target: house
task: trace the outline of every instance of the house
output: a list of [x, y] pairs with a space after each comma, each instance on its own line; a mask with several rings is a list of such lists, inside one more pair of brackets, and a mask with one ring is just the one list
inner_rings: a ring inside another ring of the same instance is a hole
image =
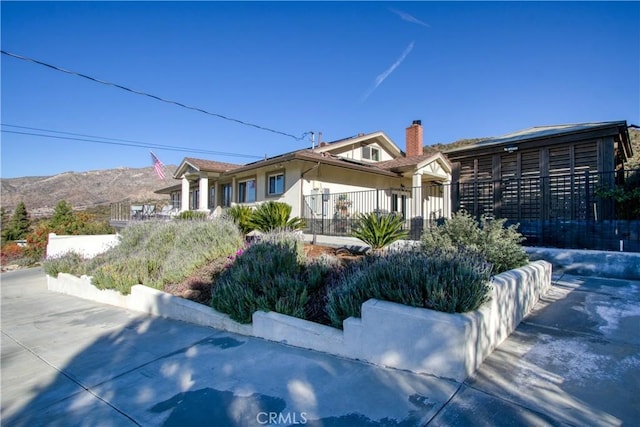
[[614, 249], [626, 242], [627, 247], [640, 247], [640, 221], [622, 223], [616, 210], [621, 208], [613, 200], [599, 197], [600, 189], [611, 189], [625, 180], [624, 164], [633, 155], [626, 121], [602, 122], [535, 127], [440, 152], [425, 152], [423, 145], [423, 128], [420, 120], [415, 120], [406, 130], [405, 150], [401, 150], [383, 131], [363, 134], [294, 151], [244, 165], [224, 163], [186, 157], [173, 176], [181, 183], [156, 192], [170, 195], [173, 205], [181, 210], [199, 210], [215, 213], [236, 203], [254, 205], [269, 200], [282, 201], [292, 206], [292, 215], [304, 218], [310, 232], [333, 235], [349, 235], [355, 214], [369, 212], [394, 213], [404, 217], [412, 238], [418, 238], [424, 227], [432, 221], [449, 217], [454, 212], [465, 210], [477, 216], [486, 215], [507, 219], [511, 223], [518, 223], [529, 244]]
[[[321, 142], [316, 146], [294, 151], [244, 165], [224, 163], [186, 157], [174, 173], [174, 179], [180, 180], [181, 184], [159, 190], [158, 194], [169, 194], [174, 205], [182, 210], [197, 210], [215, 212], [235, 204], [256, 204], [270, 200], [284, 202], [292, 206], [292, 215], [304, 217], [310, 220], [332, 218], [353, 218], [355, 213], [376, 210], [383, 212], [396, 212], [407, 218], [449, 216], [451, 211], [448, 192], [452, 169], [450, 163], [442, 153], [425, 154], [423, 150], [423, 128], [420, 120], [416, 120], [406, 130], [406, 146], [404, 152], [382, 131], [364, 134], [332, 142]], [[384, 190], [384, 194], [378, 194], [376, 203], [354, 205], [349, 195], [357, 197], [361, 192]], [[330, 200], [339, 193], [343, 199]]]

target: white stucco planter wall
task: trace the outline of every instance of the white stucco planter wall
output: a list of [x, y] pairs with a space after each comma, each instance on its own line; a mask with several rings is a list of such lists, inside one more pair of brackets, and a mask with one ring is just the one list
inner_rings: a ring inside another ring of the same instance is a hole
[[54, 258], [70, 252], [75, 252], [87, 258], [91, 258], [96, 256], [119, 244], [119, 235], [115, 234], [99, 235], [57, 235], [51, 232], [48, 237], [48, 242], [46, 252], [46, 258]]
[[324, 352], [380, 365], [462, 381], [477, 369], [482, 362], [516, 327], [551, 285], [551, 264], [545, 261], [537, 261], [524, 267], [496, 275], [492, 281], [492, 299], [472, 313], [452, 314], [371, 299], [362, 305], [362, 318], [347, 318], [343, 324], [343, 331], [330, 327], [273, 312], [255, 312], [252, 325], [240, 324], [208, 307], [140, 285], [134, 286], [130, 295], [124, 296], [114, 291], [97, 289], [85, 275], [81, 278], [62, 273], [56, 278], [48, 276], [48, 289], [153, 315], [165, 317]]

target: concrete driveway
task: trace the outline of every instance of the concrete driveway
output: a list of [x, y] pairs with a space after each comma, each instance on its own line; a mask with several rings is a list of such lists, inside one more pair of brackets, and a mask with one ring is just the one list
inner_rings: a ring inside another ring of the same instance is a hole
[[559, 279], [531, 316], [487, 359], [478, 371], [464, 383], [380, 367], [176, 321], [152, 317], [47, 291], [45, 278], [40, 268], [6, 273], [0, 275], [2, 296], [1, 424], [9, 426], [57, 425], [230, 426], [294, 425], [330, 426], [507, 425], [633, 425], [640, 417], [640, 282], [566, 276]]

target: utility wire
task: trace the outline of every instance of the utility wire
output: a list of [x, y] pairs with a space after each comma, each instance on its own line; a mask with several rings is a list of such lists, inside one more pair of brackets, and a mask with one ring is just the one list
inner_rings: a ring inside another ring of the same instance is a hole
[[114, 87], [136, 94], [148, 97], [163, 102], [179, 106], [188, 109], [196, 111], [225, 120], [234, 122], [242, 125], [256, 128], [265, 131], [289, 137], [297, 141], [302, 141], [309, 132], [303, 133], [300, 137], [284, 132], [265, 127], [241, 120], [225, 116], [221, 114], [210, 112], [201, 108], [195, 107], [175, 101], [166, 99], [158, 96], [126, 87], [121, 85], [96, 78], [77, 72], [61, 68], [38, 60], [13, 53], [0, 49], [0, 53], [18, 59], [47, 67], [57, 71], [84, 78], [97, 83]]
[[58, 137], [51, 135], [38, 134], [18, 131], [2, 130], [2, 132], [35, 136], [46, 137], [54, 137], [58, 139], [64, 139], [109, 144], [107, 141], [97, 141], [94, 139], [98, 139], [121, 142], [113, 145], [118, 145], [147, 148], [154, 148], [173, 151], [179, 151], [206, 154], [257, 159], [262, 159], [263, 157], [259, 156], [235, 153], [223, 152], [186, 147], [182, 147], [171, 145], [155, 144], [127, 139], [113, 138], [69, 132], [59, 131], [47, 129], [23, 126], [2, 123], [1, 126], [42, 132], [64, 134], [88, 138], [92, 138], [91, 140], [87, 139], [73, 138]]
[[109, 141], [103, 141], [81, 138], [68, 137], [52, 135], [40, 134], [29, 132], [6, 130], [2, 129], [1, 132], [21, 135], [25, 135], [66, 140], [86, 142], [106, 144], [111, 145], [126, 146], [144, 148], [154, 148], [171, 151], [185, 152], [186, 151], [195, 153], [206, 154], [235, 157], [257, 158], [261, 159], [262, 157], [258, 156], [237, 154], [213, 151], [193, 149], [186, 149], [182, 147], [174, 147], [157, 144], [149, 144], [143, 143], [139, 144]]

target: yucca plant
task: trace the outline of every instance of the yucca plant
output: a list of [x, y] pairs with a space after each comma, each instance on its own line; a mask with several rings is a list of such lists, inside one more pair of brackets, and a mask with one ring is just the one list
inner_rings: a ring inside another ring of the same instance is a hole
[[378, 251], [396, 241], [405, 238], [409, 232], [403, 229], [404, 224], [404, 220], [401, 216], [395, 215], [382, 215], [372, 212], [373, 213], [361, 214], [357, 217], [351, 236], [358, 238], [371, 247], [372, 251]]
[[254, 210], [251, 206], [243, 205], [238, 204], [231, 207], [226, 210], [226, 212], [238, 226], [243, 234], [245, 235], [253, 230], [254, 228], [251, 224], [251, 218]]
[[252, 214], [248, 224], [254, 228], [264, 233], [276, 230], [298, 230], [303, 228], [305, 224], [303, 219], [298, 217], [290, 218], [292, 207], [284, 202], [269, 201], [259, 206]]

